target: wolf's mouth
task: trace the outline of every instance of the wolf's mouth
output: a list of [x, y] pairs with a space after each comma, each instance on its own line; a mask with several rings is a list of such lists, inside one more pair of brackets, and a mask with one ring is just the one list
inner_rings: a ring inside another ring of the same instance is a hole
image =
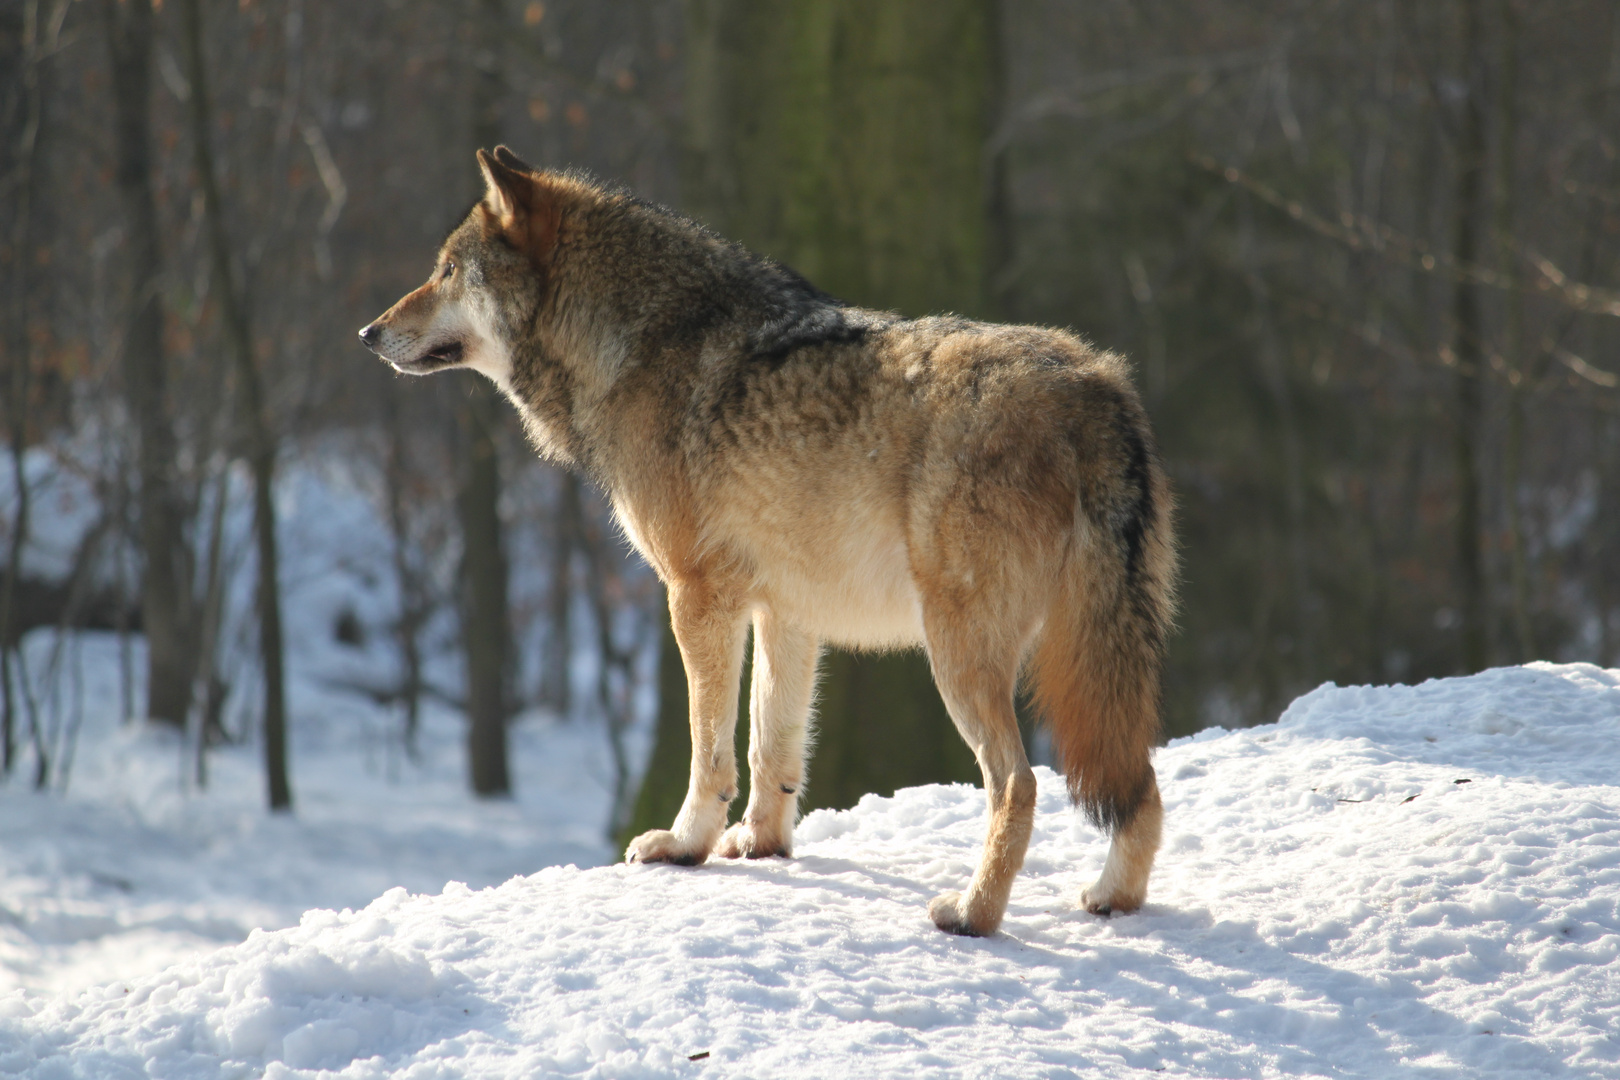
[[458, 363], [463, 359], [464, 347], [458, 340], [435, 347], [416, 359], [404, 360], [383, 356], [397, 371], [405, 374], [418, 375], [427, 374]]
[[459, 342], [451, 342], [435, 348], [426, 353], [423, 360], [432, 362], [439, 365], [452, 364], [460, 361], [463, 354], [463, 345]]

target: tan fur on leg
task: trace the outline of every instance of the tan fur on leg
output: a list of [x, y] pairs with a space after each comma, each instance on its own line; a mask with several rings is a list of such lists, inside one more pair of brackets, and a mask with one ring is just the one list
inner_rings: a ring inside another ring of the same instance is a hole
[[[1001, 628], [1017, 625], [1011, 604], [994, 613], [981, 607], [976, 618], [963, 618], [962, 603], [949, 603], [940, 593], [934, 597], [934, 611], [926, 617], [934, 676], [954, 723], [975, 754], [981, 767], [988, 804], [988, 828], [979, 864], [965, 893], [942, 893], [929, 904], [929, 913], [938, 928], [958, 935], [985, 936], [995, 932], [1001, 923], [1014, 879], [1021, 869], [1032, 829], [1037, 790], [1035, 777], [1027, 761], [1012, 704], [1020, 635], [1012, 633], [999, 638], [983, 632], [993, 613], [1008, 619]], [[998, 664], [994, 654], [1003, 653]]]
[[801, 630], [785, 626], [763, 609], [754, 616], [754, 654], [750, 701], [750, 755], [751, 789], [743, 820], [727, 830], [720, 841], [716, 853], [726, 858], [790, 855], [799, 793], [802, 789], [810, 710], [818, 646], [814, 638]]
[[738, 771], [736, 766], [734, 738], [744, 630], [743, 613], [735, 594], [713, 589], [706, 580], [670, 584], [671, 623], [689, 680], [692, 757], [688, 794], [671, 829], [647, 831], [631, 842], [626, 851], [626, 862], [664, 861], [693, 866], [707, 859], [724, 829], [730, 803], [737, 793]]
[[981, 861], [965, 894], [950, 892], [933, 898], [928, 911], [937, 927], [948, 932], [972, 936], [988, 936], [999, 928], [1015, 877], [1021, 869], [1032, 829], [1037, 787], [1033, 773], [1026, 764], [1005, 778], [994, 778], [986, 771], [986, 786], [990, 809], [990, 819]]

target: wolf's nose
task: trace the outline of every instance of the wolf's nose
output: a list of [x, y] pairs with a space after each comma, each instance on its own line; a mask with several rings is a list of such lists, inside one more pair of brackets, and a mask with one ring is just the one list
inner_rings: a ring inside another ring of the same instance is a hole
[[375, 324], [370, 324], [363, 328], [359, 332], [359, 336], [363, 344], [369, 348], [375, 346], [380, 337], [381, 332]]

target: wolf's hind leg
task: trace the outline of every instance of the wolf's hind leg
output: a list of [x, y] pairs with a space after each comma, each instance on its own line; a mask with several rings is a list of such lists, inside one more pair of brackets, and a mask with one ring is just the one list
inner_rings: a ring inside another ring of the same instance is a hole
[[1163, 813], [1159, 792], [1150, 768], [1147, 793], [1129, 823], [1116, 830], [1100, 878], [1082, 893], [1081, 901], [1090, 913], [1106, 915], [1114, 911], [1131, 912], [1140, 908], [1145, 899], [1149, 877], [1160, 841]]
[[937, 684], [955, 725], [974, 752], [982, 771], [989, 812], [988, 828], [980, 862], [965, 893], [944, 893], [930, 902], [929, 913], [937, 927], [948, 932], [980, 937], [995, 933], [1001, 922], [1015, 877], [1021, 869], [1031, 833], [1037, 794], [1036, 780], [1025, 755], [1013, 704], [1017, 661], [1016, 653], [998, 666], [986, 659], [985, 642], [946, 641], [930, 626], [929, 647]]
[[818, 645], [813, 635], [786, 625], [763, 609], [754, 616], [754, 651], [750, 700], [750, 794], [743, 820], [723, 833], [716, 852], [726, 858], [790, 855], [798, 796], [804, 781], [804, 764]]
[[670, 830], [653, 830], [636, 837], [626, 849], [626, 862], [664, 861], [693, 866], [706, 860], [725, 827], [730, 801], [738, 794], [734, 736], [745, 624], [740, 592], [727, 592], [706, 581], [692, 583], [671, 582], [669, 593], [671, 622], [688, 678], [692, 756], [689, 786], [682, 808]]

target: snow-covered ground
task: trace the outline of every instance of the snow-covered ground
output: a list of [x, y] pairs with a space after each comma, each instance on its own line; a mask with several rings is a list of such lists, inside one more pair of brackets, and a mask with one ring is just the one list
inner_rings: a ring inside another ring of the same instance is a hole
[[[942, 936], [924, 914], [929, 896], [967, 880], [983, 830], [983, 800], [971, 787], [922, 787], [803, 820], [795, 859], [685, 869], [663, 866], [554, 867], [489, 888], [424, 886], [429, 851], [456, 846], [446, 833], [418, 842], [406, 817], [414, 786], [399, 787], [399, 832], [375, 820], [353, 847], [391, 888], [362, 908], [308, 911], [299, 925], [75, 994], [0, 997], [0, 1073], [68, 1077], [1016, 1076], [1620, 1077], [1620, 671], [1536, 664], [1412, 687], [1321, 689], [1297, 701], [1275, 726], [1182, 739], [1158, 753], [1167, 829], [1148, 905], [1134, 916], [1090, 917], [1074, 903], [1104, 856], [1103, 841], [1068, 810], [1059, 778], [1043, 770], [1036, 833], [1001, 934], [981, 941]], [[308, 872], [292, 854], [303, 845], [342, 845], [329, 820], [244, 824], [236, 855], [210, 848], [196, 879], [246, 882], [256, 843], [278, 853], [262, 881]], [[123, 847], [52, 826], [38, 856]], [[153, 878], [179, 891], [189, 864], [177, 851]], [[104, 876], [135, 882], [144, 862], [132, 856]], [[75, 868], [87, 896], [100, 887], [87, 860]], [[417, 825], [457, 814], [429, 806]]]
[[[185, 747], [175, 733], [123, 720], [144, 698], [144, 653], [138, 636], [124, 658], [114, 633], [69, 633], [36, 628], [21, 643], [50, 764], [48, 792], [30, 790], [36, 758], [21, 715], [22, 759], [0, 790], [0, 993], [20, 989], [65, 995], [114, 979], [139, 978], [245, 938], [252, 929], [293, 927], [309, 907], [361, 907], [392, 886], [436, 893], [451, 878], [482, 888], [554, 864], [598, 865], [614, 858], [606, 837], [614, 772], [605, 728], [583, 705], [570, 723], [530, 708], [511, 727], [512, 800], [480, 802], [467, 793], [463, 715], [445, 700], [460, 694], [462, 667], [455, 613], [443, 602], [423, 629], [424, 675], [436, 692], [424, 697], [417, 762], [403, 753], [401, 708], [385, 699], [402, 678], [391, 627], [400, 609], [388, 531], [367, 457], [336, 436], [287, 459], [278, 489], [288, 676], [290, 775], [297, 808], [293, 817], [268, 817], [256, 727], [260, 693], [252, 619], [253, 572], [246, 475], [236, 475], [226, 526], [229, 605], [221, 668], [232, 689], [224, 711], [226, 726], [246, 743], [211, 750], [206, 790], [191, 782]], [[88, 467], [100, 443], [82, 431], [70, 445], [32, 449], [25, 461], [34, 500], [32, 526], [21, 556], [25, 572], [61, 582], [99, 511]], [[542, 476], [509, 484], [513, 609], [530, 613], [546, 599]], [[428, 528], [414, 555], [441, 594], [449, 590], [460, 552]], [[541, 644], [536, 619], [518, 619], [524, 683], [531, 691]], [[633, 765], [646, 758], [653, 702], [644, 694], [627, 740]], [[11, 462], [0, 453], [0, 533], [9, 528], [15, 511]], [[594, 656], [576, 657], [575, 687], [592, 685]], [[104, 559], [95, 574], [105, 584], [116, 577], [116, 562]], [[344, 617], [359, 631], [340, 642], [334, 629]]]
[[[66, 790], [35, 793], [28, 784], [29, 760], [0, 792], [0, 992], [21, 988], [64, 994], [113, 979], [139, 977], [246, 937], [252, 929], [292, 927], [309, 907], [359, 907], [393, 886], [436, 892], [451, 878], [484, 887], [556, 862], [597, 866], [614, 856], [605, 836], [612, 768], [601, 728], [587, 723], [560, 724], [533, 712], [512, 728], [513, 799], [482, 803], [467, 793], [460, 714], [434, 705], [424, 712], [419, 764], [406, 759], [397, 736], [397, 720], [364, 702], [299, 681], [291, 743], [295, 816], [268, 816], [258, 746], [226, 746], [210, 753], [208, 787], [197, 791], [183, 740], [170, 730], [118, 723], [115, 708], [88, 708]], [[90, 702], [116, 702], [117, 644], [111, 634], [80, 634], [76, 639]]]

